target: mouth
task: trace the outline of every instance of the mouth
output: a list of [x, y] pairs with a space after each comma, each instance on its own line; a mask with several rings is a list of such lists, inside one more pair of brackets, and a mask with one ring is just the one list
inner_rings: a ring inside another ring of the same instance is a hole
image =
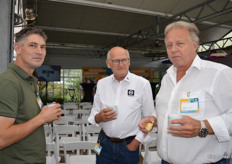
[[44, 58], [38, 57], [32, 57], [32, 59], [38, 60], [42, 60]]
[[173, 56], [172, 59], [180, 58], [179, 57], [179, 56]]
[[42, 62], [42, 59], [40, 58], [34, 58], [35, 62]]
[[122, 68], [120, 68], [116, 70], [120, 71], [124, 71], [126, 69]]

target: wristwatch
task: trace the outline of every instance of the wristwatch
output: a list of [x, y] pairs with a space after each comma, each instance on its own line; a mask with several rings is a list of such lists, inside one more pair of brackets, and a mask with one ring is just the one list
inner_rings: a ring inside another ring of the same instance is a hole
[[201, 123], [201, 127], [198, 134], [199, 137], [204, 138], [208, 135], [208, 131], [204, 122], [204, 121], [199, 122]]

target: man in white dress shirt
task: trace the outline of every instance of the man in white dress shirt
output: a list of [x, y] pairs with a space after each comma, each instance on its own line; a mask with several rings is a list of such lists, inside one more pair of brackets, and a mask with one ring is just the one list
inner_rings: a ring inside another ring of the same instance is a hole
[[113, 47], [108, 53], [106, 63], [108, 68], [111, 68], [113, 75], [104, 78], [98, 81], [96, 93], [94, 97], [94, 102], [90, 117], [88, 119], [90, 123], [98, 125], [102, 127], [102, 130], [99, 135], [98, 142], [102, 148], [100, 153], [97, 157], [97, 164], [138, 164], [139, 160], [139, 144], [143, 141], [144, 137], [143, 133], [139, 129], [138, 124], [141, 119], [141, 116], [148, 116], [153, 114], [154, 110], [154, 106], [151, 87], [149, 81], [141, 77], [129, 72], [130, 58], [128, 50], [121, 47]]
[[[167, 26], [165, 30], [165, 42], [168, 56], [173, 64], [167, 71], [167, 74], [163, 77], [160, 89], [156, 97], [156, 106], [158, 123], [158, 154], [163, 159], [162, 164], [201, 164], [206, 163], [229, 164], [232, 153], [232, 69], [224, 65], [204, 60], [201, 59], [196, 53], [198, 46], [199, 39], [198, 35], [199, 31], [194, 24], [181, 21], [177, 21]], [[144, 122], [153, 121], [154, 117], [147, 117], [140, 122], [139, 126], [143, 132], [147, 132], [143, 127]], [[169, 122], [168, 119], [169, 114], [179, 114], [183, 119], [175, 119]], [[182, 126], [174, 126], [170, 124], [178, 124]]]

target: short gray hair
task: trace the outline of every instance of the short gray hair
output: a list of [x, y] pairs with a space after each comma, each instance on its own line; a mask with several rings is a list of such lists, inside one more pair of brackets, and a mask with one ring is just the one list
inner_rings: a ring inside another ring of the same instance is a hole
[[24, 42], [25, 38], [26, 38], [31, 35], [34, 34], [40, 35], [45, 41], [46, 43], [47, 37], [47, 36], [42, 29], [34, 27], [27, 27], [23, 29], [22, 30], [15, 34], [15, 42], [18, 42], [22, 44]]
[[165, 32], [165, 37], [169, 31], [175, 28], [182, 28], [187, 29], [190, 33], [190, 38], [192, 41], [196, 41], [199, 42], [199, 31], [196, 25], [192, 23], [190, 23], [183, 21], [176, 21], [178, 22], [174, 22], [166, 26], [165, 30], [164, 34]]

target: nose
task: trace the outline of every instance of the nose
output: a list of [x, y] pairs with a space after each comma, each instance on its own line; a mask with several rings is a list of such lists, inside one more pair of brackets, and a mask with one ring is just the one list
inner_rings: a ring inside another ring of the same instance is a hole
[[36, 53], [39, 54], [41, 54], [42, 50], [39, 46], [36, 48]]
[[120, 59], [118, 64], [121, 66], [123, 65], [123, 61], [121, 60]]
[[170, 48], [169, 50], [172, 52], [178, 51], [177, 50], [177, 45], [175, 44], [173, 44]]
[[38, 54], [42, 54], [44, 51], [44, 49], [39, 46], [36, 48], [36, 53]]

